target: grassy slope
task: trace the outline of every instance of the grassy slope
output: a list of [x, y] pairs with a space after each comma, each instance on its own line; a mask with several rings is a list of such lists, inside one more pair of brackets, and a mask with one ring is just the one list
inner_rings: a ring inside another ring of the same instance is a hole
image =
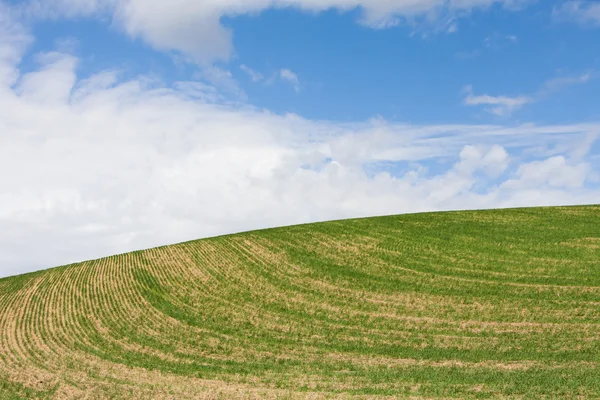
[[600, 207], [569, 207], [408, 215], [313, 224], [232, 235], [127, 254], [41, 272], [0, 280], [0, 398], [131, 397], [211, 398], [373, 396], [478, 397], [600, 397]]

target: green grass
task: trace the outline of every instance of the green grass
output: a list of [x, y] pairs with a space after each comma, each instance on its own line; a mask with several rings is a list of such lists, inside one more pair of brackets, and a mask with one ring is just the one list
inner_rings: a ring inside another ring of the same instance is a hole
[[600, 398], [600, 206], [586, 206], [419, 214], [328, 222], [235, 234], [132, 253], [0, 280], [0, 398], [330, 398], [334, 397], [517, 398]]

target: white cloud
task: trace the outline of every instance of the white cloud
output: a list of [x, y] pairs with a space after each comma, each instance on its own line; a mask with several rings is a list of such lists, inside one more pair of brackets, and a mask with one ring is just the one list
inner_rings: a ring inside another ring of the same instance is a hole
[[[411, 126], [376, 120], [353, 124], [306, 120], [295, 115], [277, 115], [247, 106], [223, 104], [215, 88], [198, 82], [180, 82], [172, 89], [145, 77], [120, 82], [115, 71], [107, 71], [80, 81], [75, 76], [76, 59], [68, 54], [54, 53], [39, 56], [39, 69], [21, 75], [16, 86], [0, 85], [0, 177], [0, 276], [152, 246], [235, 231], [329, 219], [432, 210], [595, 202], [600, 198], [600, 191], [583, 187], [592, 166], [586, 161], [570, 161], [562, 156], [545, 157], [542, 153], [513, 170], [510, 166], [528, 150], [545, 143], [549, 147], [562, 146], [567, 155], [580, 137], [599, 130], [600, 125], [544, 126], [529, 125], [512, 127], [460, 125]], [[369, 170], [368, 165], [382, 162], [411, 164], [406, 172], [394, 175], [386, 167]], [[426, 165], [435, 160], [453, 160], [437, 173], [428, 173]], [[491, 184], [499, 179], [507, 184]], [[5, 62], [2, 67], [15, 68]]]
[[571, 76], [560, 76], [552, 78], [544, 82], [539, 90], [533, 96], [519, 96], [511, 97], [505, 96], [473, 95], [472, 85], [467, 85], [463, 90], [466, 95], [464, 102], [465, 105], [474, 106], [486, 106], [485, 111], [502, 117], [509, 116], [514, 112], [520, 109], [525, 105], [540, 101], [555, 92], [565, 89], [570, 86], [588, 83], [593, 77], [596, 71], [588, 72], [579, 75]]
[[587, 72], [574, 76], [559, 76], [548, 80], [544, 83], [540, 92], [541, 95], [545, 95], [552, 92], [558, 91], [572, 85], [583, 84], [589, 82], [592, 78], [592, 72]]
[[293, 7], [307, 11], [318, 12], [330, 9], [346, 11], [358, 8], [362, 10], [361, 23], [377, 28], [382, 28], [395, 25], [402, 21], [408, 21], [413, 25], [418, 20], [428, 23], [436, 20], [453, 21], [455, 15], [463, 15], [474, 8], [485, 9], [497, 3], [509, 9], [516, 9], [522, 5], [528, 4], [532, 0], [315, 0], [208, 0], [204, 1], [184, 0], [29, 0], [22, 6], [31, 15], [46, 18], [89, 16], [109, 17], [130, 36], [142, 39], [157, 49], [181, 52], [197, 63], [208, 64], [216, 60], [227, 60], [233, 52], [232, 39], [233, 32], [221, 24], [221, 17], [255, 13], [271, 8]]
[[524, 96], [509, 97], [505, 96], [475, 95], [473, 94], [471, 85], [465, 88], [466, 96], [463, 102], [467, 105], [474, 106], [484, 105], [482, 106], [490, 106], [485, 108], [486, 111], [499, 116], [508, 116], [525, 105], [533, 101], [530, 97]]
[[506, 181], [503, 185], [504, 188], [538, 188], [540, 185], [558, 188], [581, 188], [589, 177], [591, 170], [591, 166], [585, 162], [581, 162], [571, 165], [564, 156], [555, 156], [542, 161], [536, 161], [521, 165], [516, 173], [516, 178]]
[[473, 59], [481, 55], [486, 51], [495, 51], [508, 44], [516, 45], [519, 41], [518, 36], [514, 35], [510, 35], [500, 34], [496, 32], [492, 34], [485, 37], [482, 41], [482, 47], [471, 50], [462, 51], [455, 53], [455, 57], [462, 59]]
[[484, 172], [490, 177], [496, 177], [502, 174], [508, 167], [510, 157], [506, 151], [502, 146], [495, 145], [486, 151], [473, 145], [467, 145], [462, 150], [459, 156], [461, 161], [456, 165], [456, 169], [464, 172], [468, 175], [470, 175], [477, 170], [480, 170]]
[[497, 49], [507, 42], [514, 44], [518, 42], [518, 37], [515, 35], [504, 35], [497, 32], [487, 36], [483, 39], [483, 43], [484, 47], [489, 48]]
[[291, 84], [295, 91], [298, 92], [300, 91], [300, 82], [298, 77], [297, 74], [292, 71], [288, 69], [281, 69], [279, 74], [281, 79], [288, 82], [290, 84]]
[[230, 71], [213, 66], [203, 68], [195, 74], [196, 78], [204, 80], [216, 88], [236, 99], [243, 100], [247, 98], [246, 94], [239, 86]]
[[553, 15], [556, 19], [560, 20], [573, 21], [584, 26], [600, 26], [600, 3], [595, 2], [589, 1], [567, 1], [560, 5], [555, 7], [553, 11]]
[[30, 42], [32, 41], [32, 37], [28, 34], [23, 26], [17, 22], [13, 15], [14, 11], [2, 2], [0, 2], [0, 85], [11, 85], [18, 78], [18, 73], [16, 66]]
[[[585, 203], [598, 202], [600, 190], [591, 185], [595, 162], [586, 154], [600, 131], [600, 123], [557, 126], [423, 125], [392, 124], [380, 119], [350, 124], [308, 120], [292, 114], [277, 115], [244, 104], [227, 102], [222, 93], [231, 76], [226, 70], [203, 69], [203, 82], [178, 82], [169, 88], [155, 78], [120, 79], [118, 71], [108, 70], [82, 79], [76, 75], [77, 57], [56, 51], [37, 55], [38, 66], [22, 74], [18, 63], [30, 38], [23, 29], [0, 12], [0, 171], [0, 276], [174, 242], [249, 229], [331, 219], [432, 210]], [[437, 172], [427, 172], [435, 164]]]
[[246, 73], [251, 78], [252, 82], [258, 82], [264, 79], [264, 76], [260, 73], [243, 64], [241, 66], [240, 64], [240, 69]]
[[75, 68], [77, 61], [74, 57], [59, 53], [47, 53], [36, 56], [41, 67], [36, 71], [32, 72], [22, 76], [16, 87], [16, 91], [22, 99], [42, 105], [52, 105], [65, 103], [69, 99], [72, 87], [75, 83], [76, 79]]

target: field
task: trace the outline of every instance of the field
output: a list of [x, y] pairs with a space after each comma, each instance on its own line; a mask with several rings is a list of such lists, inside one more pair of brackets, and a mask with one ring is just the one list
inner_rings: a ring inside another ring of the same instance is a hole
[[416, 214], [330, 222], [236, 234], [130, 253], [0, 280], [0, 399], [35, 398], [386, 398], [600, 398], [600, 206]]

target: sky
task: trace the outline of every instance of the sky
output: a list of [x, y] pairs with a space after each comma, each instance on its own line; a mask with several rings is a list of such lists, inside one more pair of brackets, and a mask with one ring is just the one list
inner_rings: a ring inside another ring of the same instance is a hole
[[177, 242], [255, 229], [337, 219], [430, 211], [600, 203], [600, 1], [481, 0], [0, 0], [0, 277]]

